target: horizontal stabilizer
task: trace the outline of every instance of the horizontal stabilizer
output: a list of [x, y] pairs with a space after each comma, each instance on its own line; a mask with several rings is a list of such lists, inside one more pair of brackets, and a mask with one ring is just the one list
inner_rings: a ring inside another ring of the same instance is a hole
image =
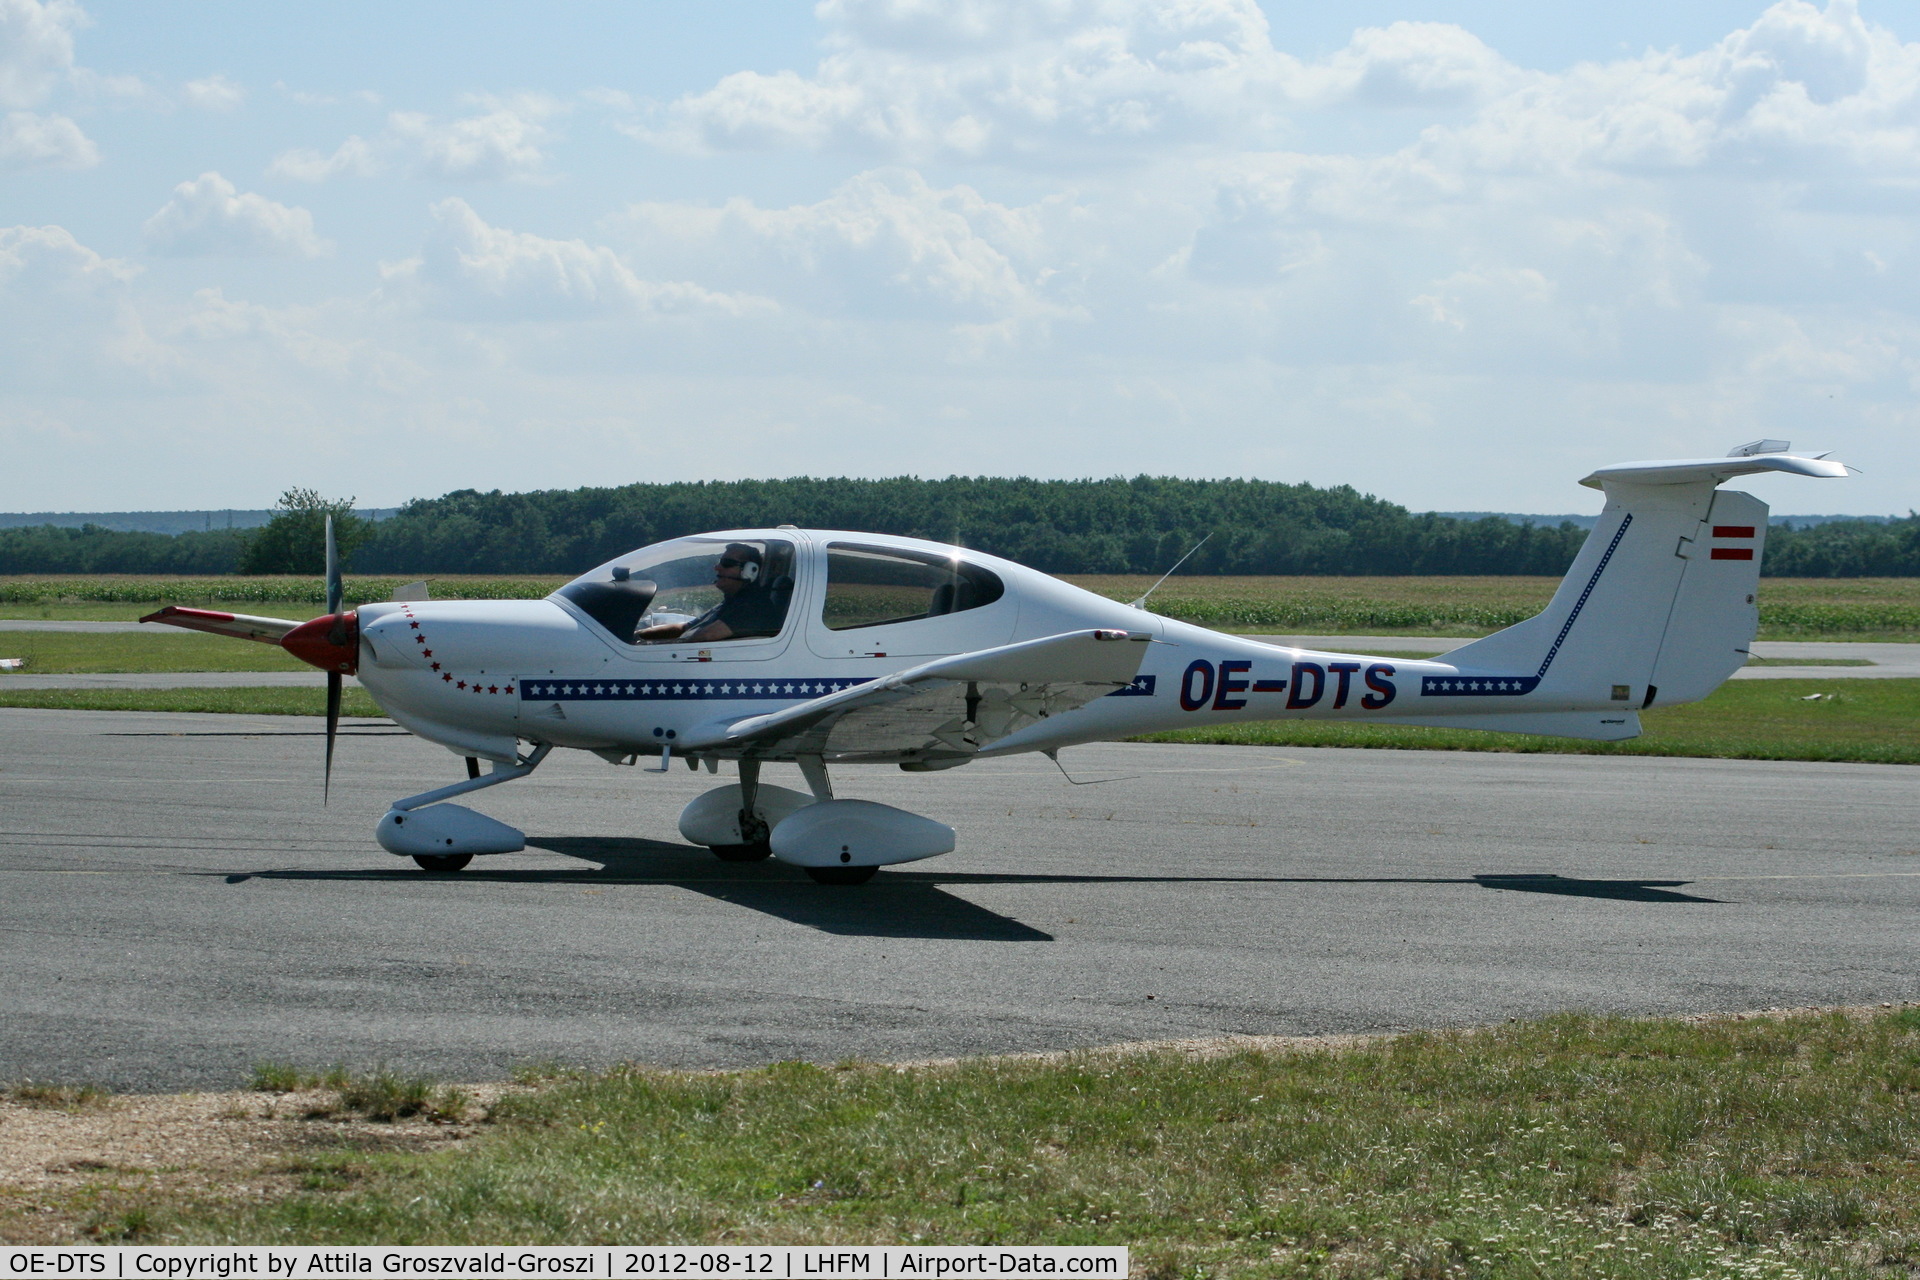
[[1778, 453], [1717, 458], [1632, 462], [1616, 464], [1598, 469], [1578, 482], [1588, 488], [1601, 489], [1606, 482], [1659, 485], [1687, 484], [1709, 481], [1716, 485], [1741, 475], [1777, 472], [1820, 478], [1844, 478], [1850, 471], [1844, 464], [1827, 458]]
[[173, 606], [168, 606], [138, 619], [142, 623], [159, 623], [187, 629], [278, 645], [283, 637], [301, 624], [295, 621]]

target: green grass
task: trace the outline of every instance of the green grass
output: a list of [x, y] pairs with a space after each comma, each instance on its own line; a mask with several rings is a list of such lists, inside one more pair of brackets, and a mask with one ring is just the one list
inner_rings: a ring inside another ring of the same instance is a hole
[[[1557, 578], [1530, 576], [1272, 577], [1182, 577], [1170, 579], [1150, 600], [1153, 612], [1220, 629], [1250, 633], [1479, 636], [1530, 617], [1544, 608], [1558, 582]], [[1795, 639], [1920, 641], [1920, 579], [1799, 579], [1763, 578], [1759, 590], [1760, 639]], [[1114, 599], [1132, 600], [1153, 583], [1150, 577], [1067, 575], [1067, 580]]]
[[441, 1087], [430, 1077], [397, 1073], [384, 1066], [358, 1074], [338, 1064], [322, 1072], [309, 1072], [287, 1062], [269, 1061], [255, 1064], [249, 1086], [253, 1091], [281, 1093], [309, 1090], [332, 1090], [336, 1096], [338, 1107], [316, 1107], [308, 1116], [316, 1118], [341, 1110], [377, 1121], [391, 1121], [419, 1116], [444, 1121], [462, 1119], [472, 1102], [459, 1088]]
[[[177, 577], [161, 575], [0, 575], [0, 617], [76, 620], [133, 620], [164, 603], [303, 620], [324, 610], [324, 586], [320, 577]], [[540, 598], [569, 580], [573, 576], [441, 575], [430, 578], [433, 597], [443, 599]], [[344, 582], [347, 606], [389, 599], [394, 589], [416, 578], [348, 576]]]
[[[325, 712], [325, 689], [257, 687], [160, 689], [7, 689], [4, 677], [0, 677], [0, 706], [68, 710], [323, 716]], [[384, 713], [365, 690], [349, 686], [343, 692], [342, 715], [357, 717], [383, 717]]]
[[1280, 746], [1323, 746], [1480, 751], [1679, 756], [1920, 764], [1920, 679], [1854, 680], [1785, 679], [1728, 682], [1702, 702], [1642, 712], [1643, 737], [1616, 743], [1475, 731], [1343, 722], [1265, 721], [1148, 735], [1138, 740]]
[[103, 1106], [112, 1098], [111, 1090], [91, 1083], [73, 1084], [59, 1084], [24, 1080], [8, 1086], [0, 1087], [0, 1098], [26, 1106], [72, 1112]]
[[[275, 645], [186, 632], [155, 624], [153, 634], [16, 631], [0, 630], [0, 657], [26, 658], [28, 673], [267, 671], [310, 671], [315, 670]], [[0, 689], [4, 688], [5, 675], [0, 675]]]
[[[1539, 576], [1327, 577], [1173, 577], [1151, 598], [1153, 611], [1225, 630], [1295, 634], [1375, 634], [1479, 636], [1532, 615], [1544, 607], [1558, 580]], [[166, 603], [304, 618], [320, 611], [323, 595], [319, 578], [282, 577], [50, 576], [0, 576], [0, 617], [129, 620]], [[1920, 579], [1764, 579], [1759, 594], [1762, 639], [1888, 640], [1920, 643]], [[442, 575], [428, 578], [434, 598], [538, 598], [568, 580], [564, 575], [516, 576]], [[1067, 580], [1113, 598], [1131, 601], [1153, 584], [1150, 577], [1064, 574]], [[404, 577], [348, 577], [345, 594], [350, 604], [387, 599]]]
[[723, 1073], [632, 1069], [556, 1082], [497, 1104], [486, 1132], [462, 1150], [434, 1154], [342, 1155], [326, 1179], [272, 1199], [144, 1201], [143, 1237], [151, 1242], [290, 1243], [1038, 1243], [1131, 1245], [1135, 1276], [1647, 1277], [1912, 1274], [1920, 1253], [1920, 1009], [1865, 1015], [1690, 1022], [1568, 1016], [1474, 1031], [1416, 1033], [1340, 1049], [1242, 1050], [1198, 1058], [1171, 1052], [1090, 1052], [1052, 1060], [976, 1060], [948, 1066], [802, 1065]]

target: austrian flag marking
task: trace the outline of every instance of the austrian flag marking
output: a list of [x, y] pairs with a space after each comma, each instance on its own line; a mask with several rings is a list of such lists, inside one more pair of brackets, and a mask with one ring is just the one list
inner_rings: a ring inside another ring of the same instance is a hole
[[[1750, 543], [1756, 538], [1757, 526], [1714, 525], [1711, 530], [1714, 541], [1742, 541]], [[1751, 545], [1744, 546], [1716, 545], [1710, 549], [1710, 560], [1728, 560], [1751, 561], [1756, 553]]]

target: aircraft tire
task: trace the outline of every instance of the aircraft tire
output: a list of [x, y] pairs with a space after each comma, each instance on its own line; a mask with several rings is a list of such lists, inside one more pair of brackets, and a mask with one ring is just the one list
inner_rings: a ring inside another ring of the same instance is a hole
[[863, 884], [871, 880], [879, 869], [874, 866], [826, 866], [822, 867], [806, 867], [805, 871], [814, 881], [821, 884], [851, 886]]
[[749, 862], [762, 860], [771, 856], [770, 844], [764, 841], [755, 843], [709, 846], [711, 850], [720, 860], [728, 862]]
[[471, 862], [473, 855], [468, 852], [458, 854], [420, 854], [412, 855], [413, 859], [423, 871], [435, 873], [451, 873], [461, 871]]

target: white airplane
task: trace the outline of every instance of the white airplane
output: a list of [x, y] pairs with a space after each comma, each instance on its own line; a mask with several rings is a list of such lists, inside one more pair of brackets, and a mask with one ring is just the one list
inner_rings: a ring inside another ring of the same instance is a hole
[[[328, 526], [327, 614], [304, 623], [170, 606], [141, 620], [273, 643], [328, 673], [326, 770], [329, 781], [343, 674], [357, 677], [397, 724], [468, 759], [468, 780], [397, 801], [375, 829], [379, 844], [430, 871], [458, 871], [475, 855], [523, 849], [523, 833], [449, 799], [530, 774], [556, 746], [590, 751], [615, 764], [680, 760], [713, 773], [730, 760], [739, 779], [699, 795], [679, 815], [680, 834], [730, 861], [776, 856], [828, 884], [862, 884], [880, 867], [952, 851], [953, 829], [886, 804], [833, 797], [829, 765], [880, 764], [916, 772], [1170, 729], [1251, 720], [1350, 720], [1618, 740], [1638, 735], [1641, 709], [1702, 699], [1748, 660], [1768, 506], [1749, 495], [1716, 487], [1733, 476], [1769, 472], [1842, 478], [1849, 469], [1825, 456], [1792, 455], [1783, 441], [1755, 441], [1724, 458], [1628, 463], [1599, 469], [1580, 482], [1608, 495], [1601, 518], [1543, 613], [1430, 661], [1284, 648], [1160, 617], [988, 554], [908, 538], [779, 526], [676, 538], [612, 559], [539, 601], [389, 601], [341, 611], [342, 582]], [[797, 764], [806, 792], [761, 781], [766, 762]]]

